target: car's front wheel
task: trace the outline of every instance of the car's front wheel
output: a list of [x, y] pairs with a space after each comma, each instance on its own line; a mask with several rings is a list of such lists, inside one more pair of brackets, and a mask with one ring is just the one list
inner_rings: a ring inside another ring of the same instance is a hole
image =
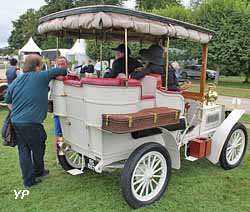
[[229, 134], [224, 145], [221, 153], [220, 160], [221, 165], [225, 170], [232, 169], [238, 166], [241, 162], [244, 156], [246, 150], [247, 144], [247, 131], [245, 127], [245, 126], [240, 123], [236, 123], [236, 124], [232, 129]]

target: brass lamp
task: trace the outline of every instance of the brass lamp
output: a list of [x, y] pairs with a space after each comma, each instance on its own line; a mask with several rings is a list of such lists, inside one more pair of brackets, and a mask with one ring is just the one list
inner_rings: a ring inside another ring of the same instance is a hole
[[207, 92], [205, 93], [204, 100], [204, 104], [208, 106], [212, 106], [215, 105], [215, 101], [217, 100], [218, 96], [218, 94], [216, 90], [216, 85], [212, 83], [209, 83], [208, 86]]

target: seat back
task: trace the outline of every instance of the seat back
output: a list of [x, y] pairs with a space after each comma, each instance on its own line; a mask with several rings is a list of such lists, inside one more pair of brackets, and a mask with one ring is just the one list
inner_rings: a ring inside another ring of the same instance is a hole
[[156, 95], [157, 83], [157, 78], [156, 78], [152, 76], [146, 76], [141, 80], [142, 88], [142, 96], [154, 96]]
[[162, 78], [161, 74], [150, 73], [149, 75], [148, 73], [148, 76], [155, 77], [157, 80], [157, 87], [159, 90], [162, 86]]

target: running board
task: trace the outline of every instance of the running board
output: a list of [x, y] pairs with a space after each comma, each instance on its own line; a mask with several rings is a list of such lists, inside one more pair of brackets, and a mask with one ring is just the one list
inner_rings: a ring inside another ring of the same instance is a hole
[[79, 175], [85, 173], [81, 170], [77, 169], [73, 169], [66, 171], [70, 174], [76, 176], [74, 175]]

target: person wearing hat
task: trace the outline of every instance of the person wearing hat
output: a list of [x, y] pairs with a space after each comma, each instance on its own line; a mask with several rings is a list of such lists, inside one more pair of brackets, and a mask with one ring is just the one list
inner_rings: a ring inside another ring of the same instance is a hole
[[[120, 44], [118, 47], [114, 48], [111, 49], [115, 51], [115, 60], [113, 63], [112, 68], [109, 72], [104, 75], [104, 78], [115, 78], [121, 73], [126, 73], [125, 66], [125, 46], [124, 44]], [[142, 65], [140, 62], [133, 58], [129, 56], [131, 53], [131, 51], [129, 47], [127, 48], [128, 56], [128, 73], [129, 75], [137, 69], [142, 67]]]
[[[162, 76], [162, 86], [165, 87], [166, 85], [166, 79], [165, 60], [163, 56], [164, 54], [164, 49], [160, 46], [156, 44], [152, 44], [148, 49], [141, 51], [140, 52], [142, 60], [146, 63], [145, 67], [143, 71], [138, 71], [134, 72], [131, 76], [132, 78], [141, 79], [148, 74], [152, 73], [159, 74]], [[175, 75], [175, 71], [170, 64], [169, 68], [168, 77], [168, 90], [177, 91], [179, 91], [178, 85], [178, 81]]]

